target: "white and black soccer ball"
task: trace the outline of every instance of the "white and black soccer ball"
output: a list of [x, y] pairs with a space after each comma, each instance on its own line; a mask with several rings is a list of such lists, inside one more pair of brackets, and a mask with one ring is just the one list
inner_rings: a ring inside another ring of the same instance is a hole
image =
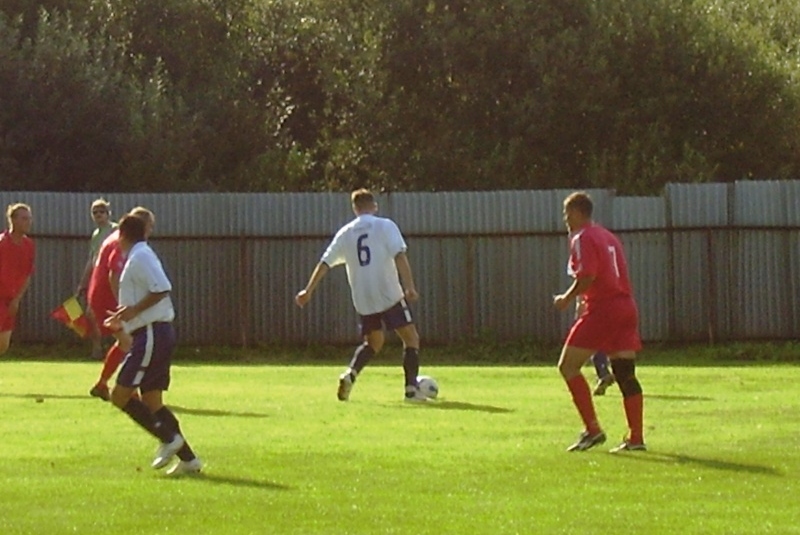
[[420, 392], [428, 398], [433, 399], [437, 398], [439, 391], [439, 387], [437, 381], [432, 377], [423, 375], [417, 377], [417, 384]]

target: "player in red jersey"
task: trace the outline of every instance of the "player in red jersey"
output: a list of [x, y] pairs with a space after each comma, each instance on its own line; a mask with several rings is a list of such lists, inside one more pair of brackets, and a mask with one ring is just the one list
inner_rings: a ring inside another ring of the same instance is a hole
[[[113, 335], [116, 340], [106, 354], [100, 376], [97, 382], [90, 390], [90, 395], [109, 402], [110, 398], [108, 383], [131, 347], [132, 337], [123, 331], [112, 332], [104, 323], [110, 314], [118, 308], [119, 279], [126, 261], [126, 257], [119, 244], [119, 232], [115, 229], [104, 241], [100, 248], [97, 260], [90, 277], [87, 294], [87, 300], [92, 311], [98, 328], [102, 336]], [[154, 217], [151, 211], [138, 206], [131, 211], [131, 215], [142, 218], [146, 224], [146, 233], [148, 238], [154, 226]]]
[[635, 356], [641, 345], [638, 329], [638, 310], [632, 294], [623, 247], [615, 235], [592, 220], [593, 202], [586, 192], [574, 192], [565, 199], [563, 211], [565, 223], [570, 233], [569, 241], [570, 251], [568, 270], [574, 281], [567, 291], [554, 297], [554, 306], [563, 311], [580, 295], [584, 301], [584, 309], [574, 323], [565, 340], [558, 366], [586, 428], [577, 441], [567, 451], [583, 451], [606, 441], [606, 436], [598, 422], [589, 386], [581, 371], [582, 366], [596, 351], [602, 351], [610, 357], [615, 378], [622, 393], [629, 434], [612, 452], [646, 449], [643, 438], [643, 402], [641, 385], [635, 375]]
[[9, 228], [0, 235], [0, 355], [8, 350], [12, 333], [16, 324], [16, 319], [20, 302], [29, 287], [30, 279], [34, 269], [35, 249], [34, 242], [27, 236], [32, 224], [32, 212], [29, 205], [22, 203], [16, 203], [8, 206], [6, 213]]

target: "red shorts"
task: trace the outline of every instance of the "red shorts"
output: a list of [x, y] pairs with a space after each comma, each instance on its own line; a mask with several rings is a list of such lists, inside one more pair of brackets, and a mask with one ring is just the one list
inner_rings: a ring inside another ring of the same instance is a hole
[[15, 327], [16, 321], [16, 316], [9, 315], [8, 308], [8, 302], [0, 300], [0, 332], [13, 331]]
[[101, 336], [110, 336], [114, 332], [107, 327], [102, 323], [109, 317], [108, 310], [114, 311], [118, 306], [115, 302], [110, 302], [106, 303], [91, 303], [90, 306], [96, 324], [99, 329]]
[[638, 327], [638, 312], [634, 299], [623, 295], [622, 297], [599, 301], [591, 304], [589, 308], [576, 320], [566, 338], [565, 345], [575, 347], [600, 351], [610, 354], [623, 351], [638, 351], [642, 348]]

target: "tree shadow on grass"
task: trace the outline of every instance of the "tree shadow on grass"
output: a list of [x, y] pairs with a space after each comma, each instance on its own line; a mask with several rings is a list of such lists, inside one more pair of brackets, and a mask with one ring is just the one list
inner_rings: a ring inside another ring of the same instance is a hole
[[39, 399], [46, 400], [51, 399], [74, 400], [88, 400], [93, 399], [88, 395], [68, 395], [58, 394], [38, 393], [16, 394], [12, 394], [0, 393], [0, 397], [24, 399]]
[[188, 414], [200, 416], [230, 416], [248, 418], [268, 418], [269, 415], [262, 413], [229, 411], [217, 409], [197, 409], [168, 404], [169, 408], [176, 413]]
[[499, 414], [500, 413], [510, 413], [514, 411], [508, 408], [456, 401], [439, 400], [426, 403], [417, 403], [413, 404], [407, 403], [403, 406], [420, 407], [428, 409], [449, 410], [473, 411]]
[[183, 476], [181, 477], [170, 477], [166, 476], [163, 478], [172, 481], [186, 481], [186, 480], [207, 482], [207, 483], [259, 489], [265, 490], [288, 491], [294, 489], [290, 486], [275, 482], [266, 480], [259, 480], [240, 477], [219, 475], [204, 473]]
[[674, 401], [713, 401], [714, 398], [703, 396], [674, 395], [664, 394], [651, 394], [645, 393], [644, 396], [645, 399], [656, 399]]
[[617, 458], [628, 460], [660, 463], [674, 465], [697, 465], [711, 469], [782, 477], [783, 473], [772, 467], [760, 465], [734, 462], [717, 459], [692, 456], [680, 453], [663, 452], [653, 451], [647, 451], [645, 452], [633, 452], [630, 454], [618, 454], [613, 456]]

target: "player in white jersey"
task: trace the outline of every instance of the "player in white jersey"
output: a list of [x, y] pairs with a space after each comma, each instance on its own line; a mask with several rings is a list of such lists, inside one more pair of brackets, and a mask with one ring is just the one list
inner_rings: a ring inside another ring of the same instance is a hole
[[355, 351], [349, 366], [340, 376], [337, 396], [340, 401], [348, 400], [355, 380], [371, 358], [381, 350], [384, 344], [384, 327], [395, 331], [403, 342], [404, 350], [405, 400], [411, 402], [425, 402], [428, 398], [417, 388], [417, 377], [419, 370], [419, 338], [408, 303], [419, 299], [406, 253], [407, 246], [397, 225], [391, 219], [375, 216], [378, 206], [370, 190], [360, 189], [351, 193], [351, 202], [356, 218], [341, 228], [336, 234], [313, 271], [305, 288], [297, 293], [294, 301], [301, 307], [308, 303], [316, 287], [331, 268], [344, 264], [351, 290], [353, 304], [359, 316], [364, 341]]

